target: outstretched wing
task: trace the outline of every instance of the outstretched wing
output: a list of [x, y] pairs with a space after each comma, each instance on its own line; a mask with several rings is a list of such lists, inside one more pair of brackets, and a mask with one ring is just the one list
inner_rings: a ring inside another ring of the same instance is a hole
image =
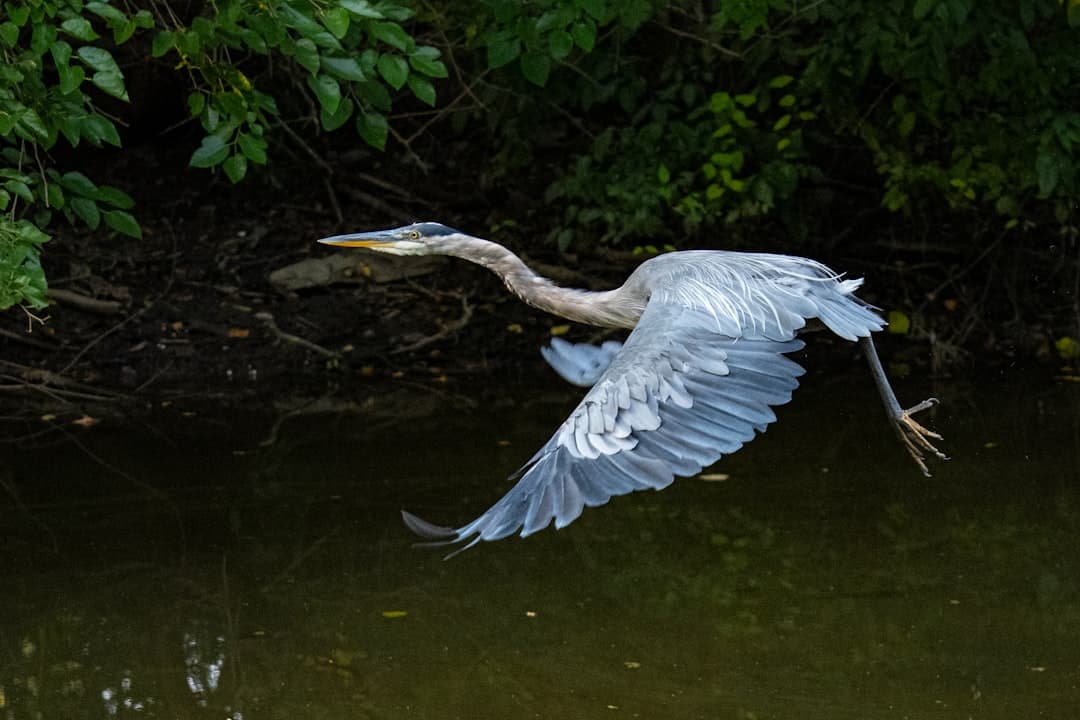
[[645, 489], [664, 489], [677, 476], [689, 476], [738, 449], [776, 419], [771, 407], [788, 402], [804, 369], [783, 355], [804, 346], [799, 339], [778, 340], [720, 335], [714, 315], [677, 304], [654, 300], [647, 306], [632, 334], [590, 391], [553, 436], [514, 477], [518, 481], [506, 495], [474, 521], [456, 529], [436, 526], [403, 511], [405, 522], [415, 532], [431, 540], [448, 543], [468, 541], [467, 548], [482, 540], [497, 540], [518, 532], [524, 537], [550, 525], [562, 528], [578, 517], [585, 506], [600, 506], [614, 496]]
[[550, 346], [541, 347], [541, 354], [547, 362], [563, 379], [572, 384], [584, 387], [591, 387], [597, 382], [622, 347], [622, 343], [617, 341], [607, 341], [598, 346], [585, 343], [571, 343], [556, 337], [551, 340]]

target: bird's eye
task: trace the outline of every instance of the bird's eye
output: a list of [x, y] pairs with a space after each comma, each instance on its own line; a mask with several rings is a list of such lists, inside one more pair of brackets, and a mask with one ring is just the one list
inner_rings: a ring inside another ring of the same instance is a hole
[[409, 237], [412, 239], [417, 240], [420, 238], [420, 234], [418, 231], [414, 230], [409, 232]]

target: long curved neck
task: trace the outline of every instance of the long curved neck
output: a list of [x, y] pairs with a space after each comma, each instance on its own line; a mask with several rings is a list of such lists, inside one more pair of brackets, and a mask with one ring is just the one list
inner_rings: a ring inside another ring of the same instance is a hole
[[442, 249], [445, 254], [461, 258], [488, 268], [501, 277], [508, 289], [529, 305], [572, 321], [604, 327], [634, 328], [644, 308], [645, 298], [633, 298], [625, 285], [615, 290], [598, 292], [560, 287], [548, 279], [534, 272], [517, 255], [497, 243], [461, 234], [449, 239]]

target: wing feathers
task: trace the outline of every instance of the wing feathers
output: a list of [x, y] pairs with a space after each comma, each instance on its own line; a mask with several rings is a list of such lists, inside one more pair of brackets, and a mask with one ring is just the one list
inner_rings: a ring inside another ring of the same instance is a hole
[[[842, 337], [856, 337], [881, 327], [881, 321], [865, 305], [845, 295], [852, 289], [830, 276], [828, 281], [841, 290], [821, 291], [812, 283], [825, 282], [811, 265], [807, 277], [776, 286], [769, 297], [746, 285], [746, 298], [721, 298], [726, 310], [681, 298], [676, 291], [656, 291], [624, 347], [612, 342], [598, 349], [554, 339], [543, 355], [564, 378], [594, 378], [595, 385], [548, 442], [518, 473], [515, 486], [479, 518], [458, 529], [442, 528], [403, 512], [407, 526], [422, 537], [438, 542], [497, 540], [519, 531], [524, 537], [551, 525], [566, 527], [586, 508], [605, 504], [611, 497], [638, 490], [666, 488], [677, 476], [694, 475], [726, 454], [734, 453], [777, 418], [771, 407], [788, 403], [804, 369], [784, 355], [804, 347], [793, 334], [808, 318], [817, 316]], [[750, 307], [756, 311], [761, 329], [745, 323], [730, 331], [731, 316]]]

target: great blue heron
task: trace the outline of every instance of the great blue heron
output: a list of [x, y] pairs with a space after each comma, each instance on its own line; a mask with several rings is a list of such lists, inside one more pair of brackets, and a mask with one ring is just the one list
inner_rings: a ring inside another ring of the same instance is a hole
[[537, 274], [506, 247], [430, 221], [393, 229], [328, 237], [318, 241], [332, 246], [359, 247], [397, 255], [444, 255], [458, 257], [492, 269], [515, 295], [532, 306], [573, 321], [604, 327], [633, 329], [624, 344], [610, 342], [598, 347], [555, 340], [543, 355], [562, 377], [591, 389], [550, 440], [514, 475], [516, 485], [476, 520], [457, 528], [440, 527], [402, 511], [407, 527], [436, 544], [469, 541], [463, 550], [482, 540], [497, 540], [518, 532], [524, 537], [555, 523], [560, 529], [577, 518], [585, 506], [600, 506], [614, 496], [648, 488], [663, 489], [677, 476], [691, 476], [739, 448], [776, 419], [771, 407], [788, 403], [804, 369], [784, 355], [804, 347], [795, 334], [813, 317], [844, 339], [860, 342], [892, 425], [919, 468], [928, 475], [925, 453], [946, 458], [930, 441], [941, 437], [918, 423], [912, 416], [938, 402], [931, 398], [905, 410], [900, 406], [882, 368], [870, 334], [883, 328], [884, 320], [853, 294], [863, 281], [843, 278], [817, 261], [795, 256], [718, 251], [685, 251], [658, 255], [641, 264], [619, 289], [597, 292], [564, 288]]

